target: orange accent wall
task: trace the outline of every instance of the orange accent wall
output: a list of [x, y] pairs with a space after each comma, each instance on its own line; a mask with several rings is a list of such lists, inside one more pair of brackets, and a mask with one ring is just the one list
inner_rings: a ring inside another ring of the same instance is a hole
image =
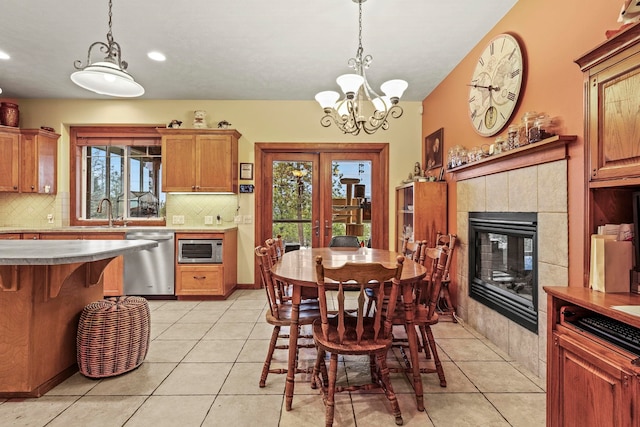
[[[559, 116], [562, 120], [560, 134], [577, 135], [577, 141], [569, 146], [568, 180], [569, 234], [569, 283], [573, 286], [583, 286], [583, 273], [585, 186], [585, 171], [583, 101], [583, 80], [581, 71], [573, 61], [584, 53], [606, 40], [605, 31], [619, 28], [620, 24], [616, 22], [623, 1], [599, 0], [519, 0], [503, 18], [423, 101], [422, 140], [437, 129], [444, 127], [444, 163], [449, 147], [459, 144], [467, 148], [493, 143], [495, 137], [483, 138], [474, 131], [468, 116], [468, 86], [478, 57], [487, 43], [499, 33], [512, 33], [521, 43], [526, 66], [525, 78], [519, 102], [509, 123], [520, 120], [526, 111], [544, 112], [552, 116]], [[457, 209], [455, 183], [450, 181], [448, 194], [450, 231], [455, 233], [457, 228], [456, 215]], [[506, 128], [495, 136], [507, 133]], [[444, 179], [451, 180], [446, 173]]]

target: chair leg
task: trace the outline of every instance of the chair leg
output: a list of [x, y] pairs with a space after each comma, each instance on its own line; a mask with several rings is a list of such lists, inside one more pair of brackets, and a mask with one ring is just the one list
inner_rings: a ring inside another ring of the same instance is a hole
[[274, 351], [275, 350], [281, 327], [279, 326], [274, 326], [265, 362], [264, 363], [262, 372], [261, 377], [259, 383], [259, 387], [265, 387], [267, 377], [269, 372], [272, 359]]
[[326, 365], [324, 362], [325, 355], [325, 351], [319, 348], [317, 350], [317, 355], [313, 370], [311, 385], [311, 389], [316, 389], [319, 387], [321, 388], [326, 385], [327, 381], [327, 376]]
[[335, 390], [337, 377], [338, 357], [337, 353], [331, 353], [328, 377], [329, 382], [327, 392], [325, 403], [325, 423], [326, 427], [332, 427], [334, 418], [335, 406]]
[[386, 362], [386, 353], [379, 353], [376, 355], [377, 363], [379, 370], [380, 374], [386, 396], [390, 402], [395, 419], [396, 425], [402, 425], [403, 421], [398, 401], [392, 386], [390, 378], [390, 372]]
[[446, 387], [447, 385], [445, 376], [444, 371], [437, 352], [435, 340], [431, 328], [428, 326], [425, 327], [428, 339], [428, 343], [431, 348], [435, 365], [436, 371], [438, 375], [440, 382], [440, 387]]
[[428, 340], [426, 334], [426, 329], [424, 325], [419, 325], [420, 335], [422, 342], [422, 347], [424, 351], [426, 360], [427, 359], [431, 359], [431, 355], [430, 353]]
[[457, 323], [457, 320], [455, 316], [455, 312], [450, 296], [448, 285], [448, 283], [442, 283], [441, 294], [441, 298], [443, 297], [447, 306], [445, 310], [444, 309], [444, 313], [450, 315], [452, 319], [452, 322]]

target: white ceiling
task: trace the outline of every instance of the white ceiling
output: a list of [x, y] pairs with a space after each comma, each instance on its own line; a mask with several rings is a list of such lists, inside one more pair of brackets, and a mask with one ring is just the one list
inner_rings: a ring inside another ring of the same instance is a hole
[[[188, 0], [113, 0], [113, 37], [122, 47], [124, 60], [130, 64], [128, 70], [146, 91], [142, 99], [281, 100], [310, 100], [321, 90], [340, 90], [334, 80], [338, 75], [348, 73], [347, 60], [355, 55], [357, 47], [358, 5], [351, 0]], [[517, 0], [369, 0], [363, 4], [363, 52], [375, 57], [367, 76], [375, 91], [383, 81], [400, 77], [410, 83], [403, 100], [422, 101], [494, 25], [504, 16]], [[86, 61], [88, 46], [95, 41], [107, 42], [108, 0], [2, 0], [0, 16], [0, 49], [11, 56], [11, 60], [0, 60], [0, 87], [4, 98], [106, 98], [75, 86], [69, 79], [75, 60]], [[168, 58], [160, 64], [146, 57], [150, 50], [161, 50]]]

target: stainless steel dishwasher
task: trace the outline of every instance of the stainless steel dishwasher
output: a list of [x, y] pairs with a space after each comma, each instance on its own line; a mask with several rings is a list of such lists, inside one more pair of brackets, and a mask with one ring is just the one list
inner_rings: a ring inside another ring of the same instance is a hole
[[175, 283], [174, 276], [175, 251], [174, 246], [174, 230], [165, 230], [152, 229], [148, 230], [132, 230], [127, 232], [125, 236], [126, 240], [153, 240], [158, 242], [158, 246], [150, 249], [127, 253], [124, 257], [124, 279], [123, 288], [125, 295], [136, 295], [145, 296], [162, 295], [173, 296]]

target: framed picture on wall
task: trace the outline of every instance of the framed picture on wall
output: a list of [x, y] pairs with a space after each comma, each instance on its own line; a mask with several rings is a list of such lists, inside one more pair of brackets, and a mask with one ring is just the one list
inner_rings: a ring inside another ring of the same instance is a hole
[[431, 170], [437, 168], [441, 168], [443, 163], [443, 128], [441, 128], [426, 137], [425, 138], [423, 149], [423, 168], [426, 170]]
[[245, 180], [252, 180], [253, 178], [253, 163], [240, 163], [240, 179]]

